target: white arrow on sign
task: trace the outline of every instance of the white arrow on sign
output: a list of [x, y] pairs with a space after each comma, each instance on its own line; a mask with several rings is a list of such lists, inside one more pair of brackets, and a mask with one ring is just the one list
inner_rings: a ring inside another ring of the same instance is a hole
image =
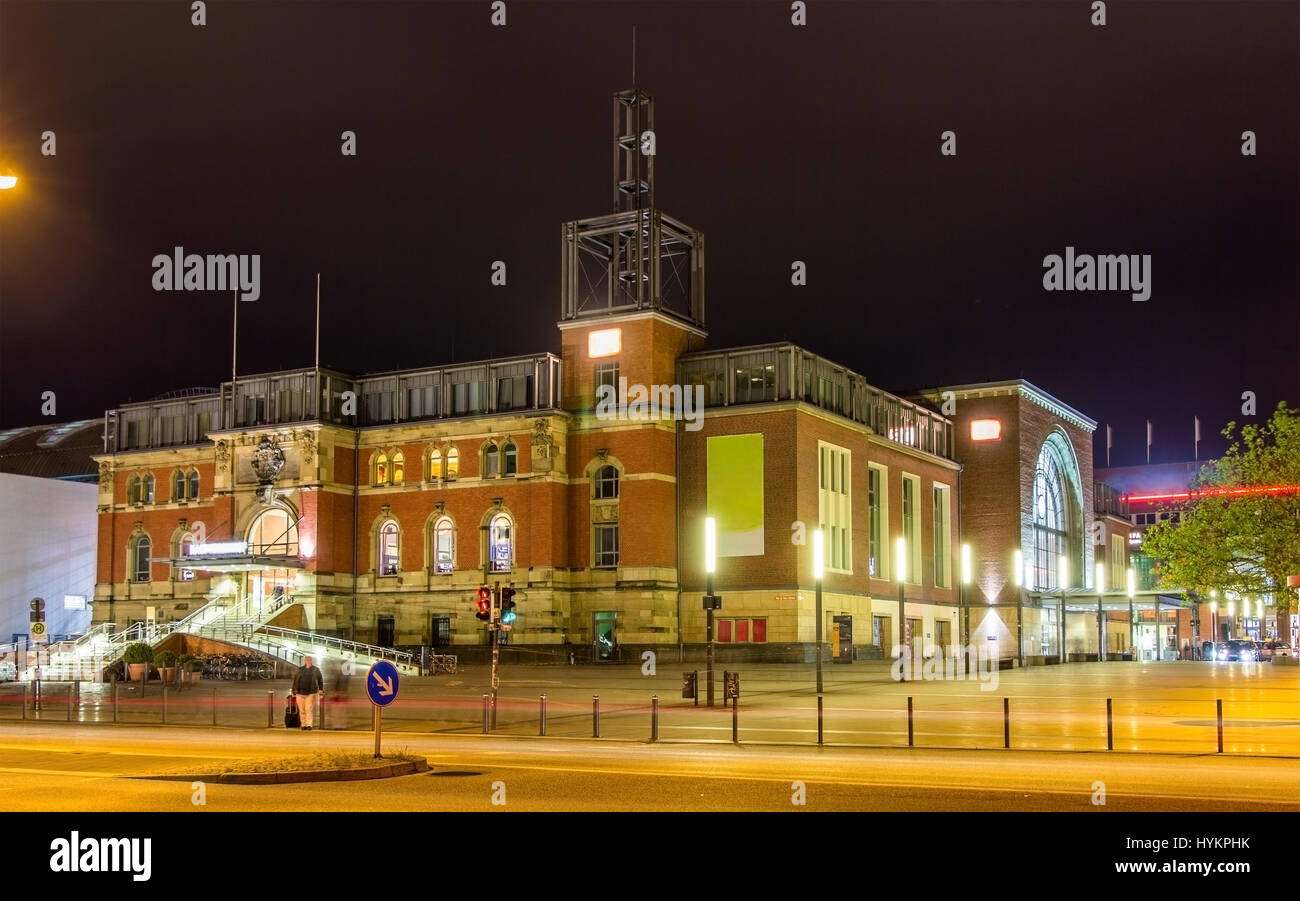
[[381, 689], [378, 693], [382, 696], [388, 696], [393, 694], [392, 680], [383, 680], [379, 673], [375, 672], [373, 675]]

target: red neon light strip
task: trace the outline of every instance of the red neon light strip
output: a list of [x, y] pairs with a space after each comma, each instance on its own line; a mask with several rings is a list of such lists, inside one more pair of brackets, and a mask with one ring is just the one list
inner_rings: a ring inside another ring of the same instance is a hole
[[1295, 493], [1300, 490], [1300, 486], [1269, 486], [1265, 487], [1248, 487], [1228, 489], [1208, 489], [1198, 492], [1189, 492], [1145, 495], [1130, 495], [1126, 497], [1129, 502], [1154, 501], [1225, 495], [1273, 494]]

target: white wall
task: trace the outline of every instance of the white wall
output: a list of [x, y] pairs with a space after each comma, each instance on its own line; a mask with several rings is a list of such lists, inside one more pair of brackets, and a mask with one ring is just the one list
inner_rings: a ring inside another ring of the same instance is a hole
[[[87, 629], [91, 620], [90, 602], [94, 591], [97, 529], [97, 485], [0, 473], [0, 643], [9, 642], [13, 633], [28, 633], [29, 601], [36, 596], [46, 599], [46, 624], [51, 635], [80, 633]], [[64, 595], [84, 595], [88, 609], [78, 611], [64, 609]]]

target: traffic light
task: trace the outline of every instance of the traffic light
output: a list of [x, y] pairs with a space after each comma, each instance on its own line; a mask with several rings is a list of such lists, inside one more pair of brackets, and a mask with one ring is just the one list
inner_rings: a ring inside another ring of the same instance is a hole
[[488, 586], [484, 585], [477, 589], [476, 610], [475, 617], [486, 622], [491, 619], [492, 601], [492, 591]]
[[514, 610], [516, 603], [513, 598], [516, 592], [512, 587], [506, 587], [501, 590], [501, 600], [500, 621], [504, 624], [511, 624], [516, 620], [517, 616]]

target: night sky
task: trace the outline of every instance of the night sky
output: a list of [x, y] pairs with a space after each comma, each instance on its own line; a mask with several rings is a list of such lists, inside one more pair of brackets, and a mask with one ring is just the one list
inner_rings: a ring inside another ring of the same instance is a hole
[[[181, 244], [187, 252], [261, 254], [261, 299], [239, 305], [240, 373], [312, 365], [315, 272], [323, 273], [323, 363], [357, 373], [558, 349], [560, 222], [611, 212], [611, 93], [632, 86], [632, 25], [637, 27], [636, 85], [656, 97], [657, 205], [707, 234], [707, 324], [712, 348], [789, 339], [858, 371], [887, 391], [1025, 377], [1099, 422], [1097, 463], [1105, 464], [1104, 424], [1115, 427], [1114, 465], [1145, 461], [1145, 419], [1155, 423], [1154, 461], [1191, 459], [1193, 415], [1202, 419], [1202, 458], [1221, 449], [1218, 428], [1241, 415], [1241, 392], [1256, 391], [1260, 422], [1281, 399], [1300, 404], [1300, 4], [1109, 2], [1105, 27], [1090, 25], [1090, 2], [809, 2], [807, 26], [791, 26], [789, 2], [508, 2], [506, 27], [492, 26], [490, 2], [208, 2], [206, 26], [194, 27], [188, 2], [0, 2], [0, 167], [21, 177], [18, 189], [0, 192], [0, 428], [41, 423], [41, 391], [56, 391], [58, 421], [98, 416], [108, 407], [230, 377], [231, 294], [153, 291], [151, 258]], [[1152, 255], [1152, 295], [1142, 303], [1126, 292], [1045, 292], [1043, 257], [1075, 252]], [[807, 262], [808, 286], [790, 285], [791, 261]], [[492, 260], [507, 262], [508, 286], [490, 284]], [[942, 131], [957, 133], [957, 156], [940, 155]], [[340, 153], [342, 131], [357, 132], [357, 156]], [[1242, 156], [1243, 130], [1257, 134], [1257, 156]], [[56, 132], [57, 156], [41, 155], [43, 131]]]

